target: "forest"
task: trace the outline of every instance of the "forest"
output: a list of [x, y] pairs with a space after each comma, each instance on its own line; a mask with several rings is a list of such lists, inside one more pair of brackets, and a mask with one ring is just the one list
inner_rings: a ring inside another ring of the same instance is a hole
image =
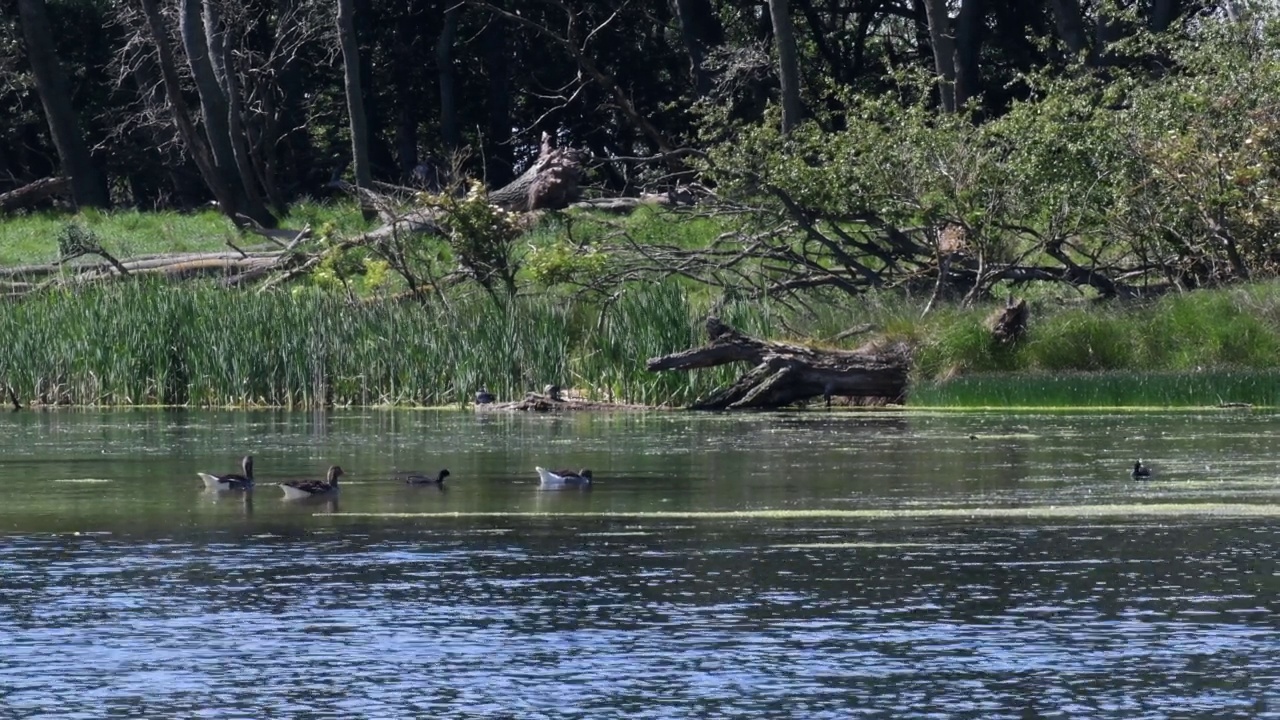
[[[498, 189], [530, 164], [544, 134], [589, 156], [589, 190], [620, 196], [690, 184], [755, 217], [735, 233], [732, 250], [702, 248], [696, 257], [662, 257], [662, 265], [710, 279], [729, 251], [752, 257], [751, 284], [764, 293], [824, 285], [856, 293], [875, 286], [934, 282], [976, 297], [1003, 281], [1060, 281], [1108, 296], [1132, 295], [1154, 286], [1190, 287], [1271, 272], [1276, 214], [1271, 194], [1277, 114], [1274, 10], [1241, 2], [1058, 0], [1040, 2], [833, 0], [590, 2], [555, 0], [372, 3], [360, 0], [140, 0], [136, 2], [7, 0], [0, 35], [0, 193], [55, 175], [67, 177], [77, 207], [191, 208], [216, 202], [229, 217], [272, 228], [292, 202], [334, 194], [335, 180], [437, 189], [466, 177]], [[779, 268], [763, 286], [758, 263]]]

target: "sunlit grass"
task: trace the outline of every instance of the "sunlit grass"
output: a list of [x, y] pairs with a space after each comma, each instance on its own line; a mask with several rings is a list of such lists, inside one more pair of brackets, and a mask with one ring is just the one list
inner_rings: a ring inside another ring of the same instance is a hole
[[929, 407], [1211, 407], [1226, 403], [1246, 403], [1256, 406], [1275, 406], [1280, 404], [1280, 369], [1223, 369], [1207, 371], [1163, 372], [1118, 371], [1093, 373], [1067, 372], [1054, 374], [1038, 372], [966, 375], [939, 382], [918, 381], [912, 388], [910, 404]]
[[[243, 248], [262, 244], [261, 239], [251, 235], [243, 237], [224, 215], [212, 207], [189, 211], [142, 212], [135, 210], [104, 211], [87, 209], [75, 214], [54, 211], [7, 215], [0, 219], [0, 235], [5, 239], [0, 245], [0, 267], [53, 262], [58, 259], [58, 237], [65, 225], [77, 224], [91, 231], [106, 250], [122, 258], [157, 253], [213, 251], [226, 249], [228, 240]], [[317, 229], [326, 223], [335, 231], [351, 232], [365, 229], [365, 224], [358, 210], [351, 202], [323, 203], [306, 201], [295, 204], [281, 221], [281, 227], [300, 228], [308, 224]]]

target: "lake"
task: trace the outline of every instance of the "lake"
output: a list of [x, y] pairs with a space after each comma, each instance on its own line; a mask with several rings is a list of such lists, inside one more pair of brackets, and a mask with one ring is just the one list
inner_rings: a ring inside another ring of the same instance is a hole
[[[1017, 414], [967, 413], [588, 414], [566, 417], [435, 412], [340, 410], [324, 413], [123, 410], [6, 413], [0, 427], [0, 717], [578, 718], [891, 717], [1053, 718], [1280, 717], [1280, 625], [1277, 621], [1280, 471], [1272, 413]], [[319, 476], [333, 462], [348, 470], [336, 502], [287, 502], [272, 481]], [[205, 493], [196, 471], [231, 472], [244, 452], [255, 456], [259, 487], [250, 495]], [[534, 465], [592, 468], [598, 481], [590, 492], [539, 490]], [[405, 486], [391, 478], [395, 469], [436, 470], [452, 471], [445, 488]], [[1127, 471], [1139, 456], [1156, 470], [1150, 481], [1131, 480]]]

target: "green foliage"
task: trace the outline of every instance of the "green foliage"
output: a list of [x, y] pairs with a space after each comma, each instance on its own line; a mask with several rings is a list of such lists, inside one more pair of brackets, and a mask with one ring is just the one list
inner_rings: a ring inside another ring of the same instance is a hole
[[1048, 371], [1077, 370], [1085, 371], [1104, 370], [1124, 370], [1133, 368], [1135, 356], [1134, 349], [1133, 324], [1104, 311], [1069, 310], [1055, 315], [1032, 332], [1025, 347], [1025, 361], [1029, 366]]
[[516, 276], [521, 265], [515, 251], [516, 243], [523, 231], [518, 216], [489, 203], [484, 187], [479, 181], [473, 181], [465, 195], [460, 198], [449, 192], [421, 197], [426, 207], [440, 210], [438, 222], [456, 258], [485, 289], [491, 292], [501, 286], [509, 296], [516, 293]]
[[525, 259], [525, 266], [531, 279], [537, 283], [548, 287], [559, 284], [589, 284], [604, 271], [608, 263], [607, 255], [594, 246], [581, 247], [565, 239], [559, 239], [549, 244], [531, 247]]
[[1041, 306], [1033, 311], [1029, 334], [1023, 341], [1011, 348], [994, 343], [983, 325], [983, 308], [961, 313], [950, 309], [924, 320], [915, 331], [919, 337], [912, 375], [923, 385], [954, 376], [1010, 371], [1039, 372], [1049, 377], [1064, 372], [1221, 372], [1243, 368], [1262, 370], [1280, 368], [1280, 283], [1270, 282], [1230, 289], [1169, 295], [1148, 304], [1129, 307], [1078, 307], [1063, 309]]

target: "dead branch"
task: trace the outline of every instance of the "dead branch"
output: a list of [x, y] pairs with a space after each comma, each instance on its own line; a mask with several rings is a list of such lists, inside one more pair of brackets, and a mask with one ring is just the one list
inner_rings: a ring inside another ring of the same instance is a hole
[[821, 395], [829, 404], [832, 396], [887, 398], [893, 402], [905, 397], [910, 350], [901, 344], [885, 348], [870, 345], [855, 351], [816, 348], [795, 344], [762, 340], [745, 335], [712, 316], [707, 321], [708, 345], [652, 359], [646, 365], [650, 371], [696, 369], [736, 362], [745, 362], [755, 365], [735, 383], [690, 407], [705, 410], [779, 408]]

